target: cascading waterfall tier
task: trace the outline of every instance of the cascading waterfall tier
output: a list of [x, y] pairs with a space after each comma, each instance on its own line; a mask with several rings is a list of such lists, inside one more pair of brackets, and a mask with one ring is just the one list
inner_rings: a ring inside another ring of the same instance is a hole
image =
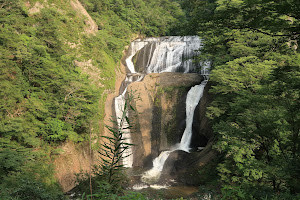
[[[198, 51], [202, 46], [202, 40], [197, 36], [172, 36], [168, 37], [139, 39], [132, 42], [129, 50], [129, 55], [126, 60], [127, 67], [130, 72], [126, 79], [127, 85], [134, 81], [141, 81], [143, 78], [143, 74], [151, 73], [172, 72], [182, 72], [184, 73], [195, 72], [199, 66], [193, 62], [193, 58], [200, 52]], [[187, 121], [186, 119], [187, 126], [180, 143], [174, 146], [171, 150], [162, 152], [153, 162], [153, 168], [144, 174], [143, 179], [155, 180], [159, 178], [165, 162], [171, 152], [180, 149], [189, 152], [189, 146], [192, 134], [192, 124], [194, 111], [202, 95], [206, 81], [205, 81], [198, 85], [192, 87], [188, 94], [186, 105], [187, 105]], [[115, 106], [117, 119], [120, 119], [122, 112], [122, 106], [125, 102], [125, 94], [128, 86], [126, 86], [121, 95], [115, 98]], [[124, 153], [123, 165], [126, 167], [132, 167], [133, 161], [132, 150], [129, 148]], [[126, 142], [131, 143], [129, 128], [124, 135]], [[206, 71], [209, 67], [209, 63], [201, 63], [205, 66], [201, 72]]]
[[205, 80], [200, 84], [195, 86], [190, 89], [187, 95], [186, 104], [186, 127], [181, 139], [180, 143], [175, 145], [168, 151], [163, 151], [158, 157], [154, 159], [152, 169], [149, 170], [144, 173], [141, 179], [144, 182], [149, 184], [154, 183], [159, 179], [164, 166], [164, 164], [171, 152], [178, 150], [189, 152], [190, 148], [189, 147], [191, 142], [192, 134], [192, 125], [194, 113], [195, 109], [203, 95], [203, 93], [207, 80]]
[[186, 127], [181, 139], [181, 143], [180, 141], [178, 148], [175, 150], [182, 150], [188, 152], [189, 152], [190, 148], [189, 147], [191, 141], [192, 135], [192, 126], [194, 115], [194, 111], [200, 100], [203, 95], [204, 88], [207, 82], [208, 81], [203, 81], [202, 83], [191, 88], [188, 93], [186, 101]]
[[[132, 42], [130, 47], [131, 55], [126, 59], [126, 63], [131, 73], [137, 72], [142, 73], [150, 73], [173, 72], [182, 72], [186, 73], [195, 71], [196, 66], [193, 62], [192, 58], [198, 54], [197, 50], [201, 48], [202, 44], [202, 40], [197, 36], [170, 36], [172, 37], [147, 38], [143, 40], [136, 40]], [[135, 65], [134, 65], [133, 61], [134, 59]]]

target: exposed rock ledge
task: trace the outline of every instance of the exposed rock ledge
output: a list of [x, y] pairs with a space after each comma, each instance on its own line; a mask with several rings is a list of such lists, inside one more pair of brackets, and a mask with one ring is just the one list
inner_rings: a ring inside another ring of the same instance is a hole
[[[151, 167], [153, 158], [159, 155], [160, 152], [179, 142], [184, 131], [185, 127], [185, 120], [186, 116], [185, 111], [185, 102], [187, 93], [191, 87], [197, 84], [200, 84], [203, 79], [202, 75], [196, 74], [170, 73], [155, 73], [146, 75], [143, 81], [139, 82], [135, 82], [129, 85], [128, 91], [135, 91], [136, 95], [140, 97], [140, 99], [134, 102], [137, 113], [130, 113], [130, 118], [133, 122], [134, 126], [132, 133], [132, 141], [135, 145], [133, 148], [134, 162], [134, 166], [145, 167]], [[196, 129], [192, 131], [197, 135], [199, 131]]]
[[94, 152], [90, 152], [89, 145], [88, 143], [77, 146], [71, 142], [68, 142], [64, 144], [60, 146], [60, 147], [63, 152], [63, 153], [58, 156], [54, 161], [56, 172], [55, 176], [60, 184], [63, 191], [66, 192], [72, 189], [75, 185], [76, 178], [75, 174], [77, 173], [84, 172], [89, 172], [90, 168], [91, 165], [96, 164], [94, 158]]
[[[168, 149], [174, 144], [179, 143], [185, 128], [186, 110], [185, 106], [187, 93], [192, 86], [200, 83], [203, 79], [202, 75], [196, 74], [168, 73], [156, 73], [146, 75], [143, 81], [133, 83], [128, 87], [128, 91], [135, 91], [141, 99], [134, 102], [136, 108], [137, 114], [131, 113], [130, 119], [134, 122], [134, 130], [132, 134], [133, 144], [135, 144], [133, 151], [135, 167], [151, 168], [153, 159], [158, 156], [161, 151]], [[208, 120], [205, 115], [207, 106], [211, 102], [212, 98], [208, 93], [210, 86], [209, 82], [205, 88], [203, 95], [195, 111], [193, 126], [193, 133], [191, 147], [195, 149], [198, 147], [205, 147], [201, 152], [187, 153], [179, 151], [172, 152], [165, 165], [162, 178], [165, 176], [174, 178], [181, 183], [194, 185], [198, 183], [198, 171], [200, 167], [209, 163], [212, 159], [216, 157], [216, 152], [212, 149], [213, 139], [213, 132]]]

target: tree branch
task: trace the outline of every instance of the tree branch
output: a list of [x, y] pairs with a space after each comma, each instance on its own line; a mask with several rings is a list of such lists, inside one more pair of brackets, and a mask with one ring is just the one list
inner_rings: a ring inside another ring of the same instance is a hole
[[300, 32], [296, 32], [289, 34], [274, 34], [263, 31], [255, 28], [249, 27], [245, 27], [245, 28], [256, 31], [260, 33], [261, 33], [274, 37], [283, 37], [298, 36], [300, 33]]

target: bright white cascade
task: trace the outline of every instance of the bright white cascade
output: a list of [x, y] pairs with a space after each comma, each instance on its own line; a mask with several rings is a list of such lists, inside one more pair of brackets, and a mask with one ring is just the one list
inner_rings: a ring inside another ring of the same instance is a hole
[[[200, 49], [202, 45], [201, 39], [197, 36], [172, 36], [168, 37], [139, 39], [132, 42], [129, 50], [130, 54], [126, 60], [126, 64], [131, 74], [126, 77], [127, 82], [132, 82], [134, 74], [138, 74], [135, 69], [132, 59], [138, 52], [150, 52], [146, 55], [138, 55], [144, 57], [146, 65], [144, 73], [175, 72], [179, 70], [183, 71], [186, 73], [193, 71], [195, 67], [192, 61], [193, 56], [197, 55], [196, 50]], [[192, 123], [194, 110], [200, 100], [197, 100], [197, 103], [191, 103], [196, 106], [187, 106], [187, 110], [189, 109], [187, 116], [191, 115], [189, 118], [190, 122], [186, 121], [188, 125], [184, 134], [184, 138], [177, 147], [169, 151], [162, 152], [160, 156], [156, 158], [153, 162], [154, 167], [145, 174], [144, 177], [149, 174], [148, 178], [152, 179], [150, 176], [157, 177], [153, 179], [158, 179], [163, 168], [164, 163], [171, 152], [179, 149], [188, 151], [192, 132]], [[127, 87], [121, 95], [115, 98], [115, 111], [119, 123], [122, 114], [122, 110], [124, 106]], [[201, 83], [199, 86], [194, 86], [191, 93], [189, 90], [188, 96], [191, 96], [188, 101], [187, 105], [189, 105], [191, 101], [195, 99], [200, 99], [202, 94], [200, 94], [205, 85]], [[123, 154], [123, 165], [126, 167], [132, 167], [133, 159], [132, 151], [129, 147]], [[131, 143], [130, 133], [130, 129], [125, 129], [124, 138], [126, 143]], [[136, 81], [142, 80], [143, 76], [142, 74]], [[125, 128], [126, 124], [123, 125]]]
[[141, 49], [146, 45], [149, 43], [146, 41], [142, 41], [138, 40], [140, 41], [138, 42], [133, 41], [131, 44], [130, 49], [130, 56], [125, 60], [127, 67], [131, 73], [136, 73], [135, 70], [134, 65], [132, 61], [133, 56]]
[[183, 68], [185, 73], [186, 73], [193, 69], [192, 56], [195, 55], [195, 50], [199, 50], [201, 43], [199, 37], [193, 36], [189, 36], [191, 37], [186, 37], [182, 39], [181, 37], [175, 37], [171, 39], [173, 40], [168, 39], [166, 40], [162, 39], [159, 44], [155, 43], [151, 43], [151, 48], [155, 47], [155, 49], [149, 52], [153, 54], [149, 56], [150, 58], [148, 63], [146, 67], [147, 73], [174, 72], [179, 68]]
[[189, 152], [189, 146], [191, 141], [192, 135], [192, 128], [194, 113], [195, 109], [198, 104], [200, 100], [203, 95], [204, 88], [206, 84], [207, 81], [203, 81], [200, 85], [197, 85], [191, 88], [188, 93], [186, 101], [186, 127], [182, 137], [179, 145], [178, 150], [182, 150], [188, 152]]
[[152, 169], [149, 170], [144, 173], [141, 179], [143, 182], [148, 183], [153, 183], [157, 181], [159, 179], [164, 166], [164, 164], [171, 152], [178, 150], [182, 150], [188, 152], [189, 152], [189, 146], [191, 141], [192, 135], [192, 126], [194, 113], [195, 109], [203, 95], [204, 89], [206, 84], [208, 80], [209, 70], [209, 63], [205, 63], [206, 65], [202, 68], [202, 72], [208, 73], [204, 75], [205, 79], [201, 84], [197, 85], [196, 85], [190, 89], [187, 95], [186, 104], [186, 127], [182, 137], [180, 143], [175, 145], [171, 150], [167, 151], [163, 151], [158, 157], [154, 159]]
[[181, 68], [184, 69], [185, 73], [189, 72], [194, 69], [195, 65], [193, 64], [192, 57], [198, 53], [195, 51], [200, 49], [202, 45], [201, 39], [197, 36], [172, 36], [168, 37], [152, 38], [148, 38], [141, 40], [139, 39], [132, 42], [130, 48], [131, 54], [126, 60], [127, 66], [131, 73], [135, 73], [134, 65], [132, 59], [137, 52], [144, 48], [148, 51], [143, 51], [148, 55], [138, 55], [145, 59], [146, 64], [145, 68], [146, 68], [145, 72], [148, 73], [174, 72]]

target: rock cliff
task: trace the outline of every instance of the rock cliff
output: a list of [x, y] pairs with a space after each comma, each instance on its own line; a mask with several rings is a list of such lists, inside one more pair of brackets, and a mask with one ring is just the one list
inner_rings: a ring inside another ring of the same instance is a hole
[[[134, 125], [132, 132], [132, 141], [135, 146], [133, 147], [134, 161], [134, 166], [143, 167], [151, 167], [153, 158], [157, 157], [161, 151], [168, 149], [173, 145], [180, 142], [180, 140], [185, 128], [185, 120], [186, 116], [185, 111], [186, 96], [189, 89], [193, 86], [200, 83], [203, 79], [199, 74], [167, 73], [155, 73], [146, 75], [142, 82], [135, 82], [129, 85], [128, 90], [134, 92], [139, 98], [133, 102], [136, 112], [130, 112], [130, 118]], [[193, 139], [192, 145], [196, 147], [199, 146], [205, 146], [211, 136], [211, 132], [205, 128], [206, 120], [199, 125], [195, 125], [193, 128], [193, 135], [195, 135]], [[200, 118], [203, 118], [204, 107], [207, 100], [204, 100], [205, 103], [203, 103], [197, 107], [196, 115], [194, 124], [199, 124]]]

